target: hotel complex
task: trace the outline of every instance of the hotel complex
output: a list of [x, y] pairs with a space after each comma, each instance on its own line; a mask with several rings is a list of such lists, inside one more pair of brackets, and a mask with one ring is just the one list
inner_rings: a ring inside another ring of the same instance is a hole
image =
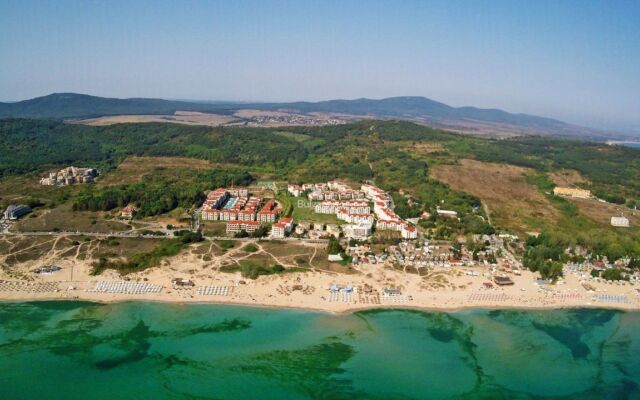
[[56, 172], [49, 173], [47, 177], [40, 178], [40, 184], [49, 186], [60, 185], [59, 186], [93, 182], [99, 174], [98, 170], [94, 168], [79, 168], [72, 166], [64, 168]]
[[[362, 184], [359, 190], [355, 190], [345, 183], [338, 181], [333, 181], [326, 183], [295, 185], [288, 185], [288, 191], [294, 196], [299, 197], [305, 194], [309, 200], [317, 202], [312, 206], [317, 214], [335, 214], [337, 218], [349, 223], [342, 228], [346, 237], [361, 240], [368, 238], [372, 234], [373, 226], [380, 230], [391, 230], [400, 232], [403, 239], [417, 239], [417, 229], [401, 218], [393, 211], [394, 207], [393, 199], [387, 192], [375, 186], [367, 184]], [[373, 204], [373, 215], [371, 211], [371, 204]]]
[[[359, 189], [354, 189], [342, 181], [335, 180], [325, 183], [316, 183], [299, 185], [291, 184], [287, 185], [288, 192], [295, 197], [305, 196], [312, 202], [311, 206], [316, 214], [330, 214], [347, 223], [341, 227], [344, 236], [351, 239], [365, 240], [372, 235], [374, 229], [396, 231], [405, 239], [416, 239], [418, 235], [417, 228], [394, 213], [394, 203], [392, 198], [386, 191], [369, 184], [362, 184]], [[218, 188], [208, 193], [200, 211], [200, 220], [205, 221], [226, 221], [226, 234], [237, 234], [243, 231], [253, 233], [262, 225], [271, 225], [271, 238], [282, 239], [294, 232], [306, 232], [306, 229], [296, 229], [293, 219], [283, 216], [280, 204], [273, 198], [265, 198], [244, 188]], [[337, 236], [341, 233], [339, 225], [328, 224], [326, 228], [326, 234]]]

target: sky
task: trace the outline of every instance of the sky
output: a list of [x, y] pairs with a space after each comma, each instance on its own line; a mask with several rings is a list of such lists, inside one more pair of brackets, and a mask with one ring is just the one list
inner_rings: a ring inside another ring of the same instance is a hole
[[424, 96], [455, 106], [468, 105], [547, 116], [582, 125], [640, 133], [640, 1], [516, 1], [408, 1], [306, 1], [302, 0], [280, 1], [134, 1], [0, 0], [0, 101], [16, 101], [58, 92], [72, 92], [111, 97], [147, 97], [196, 100], [283, 101]]

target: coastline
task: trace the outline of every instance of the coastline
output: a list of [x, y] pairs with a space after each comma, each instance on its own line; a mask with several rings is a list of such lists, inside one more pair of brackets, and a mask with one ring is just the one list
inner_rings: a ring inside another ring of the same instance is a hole
[[453, 313], [477, 310], [505, 310], [528, 311], [543, 311], [577, 309], [597, 309], [627, 312], [640, 312], [640, 307], [632, 305], [612, 304], [594, 304], [590, 302], [583, 304], [546, 305], [500, 304], [473, 304], [449, 306], [428, 306], [416, 304], [405, 304], [353, 305], [348, 308], [336, 311], [326, 307], [314, 307], [306, 306], [251, 303], [245, 302], [226, 301], [207, 299], [181, 299], [145, 298], [130, 296], [123, 296], [109, 299], [92, 297], [84, 297], [78, 296], [73, 298], [61, 296], [32, 296], [8, 297], [0, 295], [0, 304], [9, 303], [56, 302], [85, 302], [97, 304], [140, 303], [175, 305], [205, 305], [278, 310], [287, 310], [320, 313], [337, 316], [354, 314], [360, 312], [383, 310], [406, 310], [439, 313], [437, 312]]
[[[74, 256], [60, 257], [55, 253], [47, 259], [35, 259], [16, 265], [10, 270], [0, 270], [0, 302], [67, 301], [71, 300], [110, 303], [135, 301], [180, 304], [207, 304], [301, 310], [338, 315], [377, 309], [411, 309], [429, 312], [452, 312], [476, 309], [550, 310], [572, 308], [595, 308], [640, 311], [640, 283], [625, 284], [596, 281], [584, 272], [566, 272], [563, 282], [553, 285], [537, 283], [537, 274], [524, 270], [519, 275], [511, 274], [512, 285], [500, 286], [493, 282], [494, 271], [489, 266], [434, 268], [422, 274], [411, 273], [385, 265], [362, 264], [347, 274], [321, 270], [310, 270], [262, 276], [255, 279], [247, 279], [239, 272], [231, 273], [221, 272], [220, 267], [230, 254], [242, 251], [238, 247], [222, 256], [217, 256], [211, 261], [205, 261], [199, 255], [189, 251], [166, 260], [160, 266], [122, 276], [117, 271], [107, 270], [99, 275], [92, 275], [91, 261]], [[45, 262], [56, 263], [62, 270], [46, 274], [34, 274], [30, 271]], [[118, 285], [140, 285], [148, 288], [141, 291], [121, 290]], [[171, 283], [176, 279], [187, 279], [193, 286], [178, 288]], [[394, 288], [398, 293], [388, 294], [388, 288]]]

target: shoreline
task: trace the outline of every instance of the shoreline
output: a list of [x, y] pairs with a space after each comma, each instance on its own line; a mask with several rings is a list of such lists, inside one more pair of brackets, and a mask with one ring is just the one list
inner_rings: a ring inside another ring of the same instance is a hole
[[[594, 280], [584, 271], [566, 271], [564, 280], [554, 285], [540, 283], [537, 274], [526, 270], [510, 275], [511, 284], [500, 286], [494, 282], [494, 277], [501, 272], [490, 266], [465, 267], [461, 266], [433, 267], [419, 274], [380, 264], [360, 264], [349, 273], [321, 270], [308, 270], [260, 276], [256, 279], [248, 279], [239, 272], [222, 272], [222, 266], [256, 256], [257, 252], [245, 254], [240, 246], [217, 255], [213, 243], [207, 243], [199, 253], [194, 248], [163, 261], [161, 265], [124, 276], [113, 269], [93, 276], [92, 258], [79, 258], [79, 247], [74, 254], [64, 254], [55, 249], [55, 242], [46, 258], [33, 259], [13, 266], [11, 270], [0, 270], [0, 302], [67, 301], [85, 301], [98, 303], [141, 302], [184, 304], [205, 304], [297, 310], [338, 315], [370, 310], [389, 309], [417, 310], [427, 312], [453, 312], [477, 309], [549, 310], [575, 308], [592, 308], [640, 311], [640, 282], [614, 283]], [[310, 245], [287, 250], [263, 248], [259, 246], [262, 258], [292, 267], [294, 259], [302, 253], [314, 260], [319, 247]], [[44, 274], [33, 274], [31, 270], [45, 263], [57, 264], [61, 270]], [[176, 279], [190, 282], [187, 286], [175, 285]]]
[[146, 303], [172, 305], [205, 305], [239, 307], [261, 309], [285, 310], [322, 313], [336, 316], [349, 315], [362, 312], [381, 310], [416, 311], [431, 313], [441, 312], [446, 313], [453, 313], [477, 310], [506, 310], [529, 311], [548, 311], [574, 309], [597, 309], [627, 312], [640, 312], [640, 308], [636, 307], [611, 304], [565, 304], [557, 306], [531, 305], [508, 305], [488, 304], [445, 306], [426, 306], [414, 304], [404, 304], [400, 305], [386, 304], [359, 306], [355, 305], [343, 310], [332, 310], [328, 308], [290, 305], [264, 304], [241, 302], [196, 299], [192, 300], [161, 299], [126, 297], [118, 299], [99, 299], [79, 296], [75, 298], [50, 296], [10, 298], [0, 296], [0, 304], [7, 303], [63, 302], [84, 302], [96, 304], [141, 303]]

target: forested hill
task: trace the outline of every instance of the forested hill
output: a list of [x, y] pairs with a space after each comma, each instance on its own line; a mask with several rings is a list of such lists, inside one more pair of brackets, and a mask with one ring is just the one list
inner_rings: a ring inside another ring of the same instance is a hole
[[514, 114], [498, 109], [484, 109], [473, 107], [461, 107], [457, 108], [423, 97], [412, 96], [414, 97], [394, 97], [377, 100], [373, 99], [335, 100], [316, 102], [303, 102], [264, 104], [262, 107], [276, 109], [288, 109], [303, 112], [324, 112], [404, 118], [427, 118], [457, 120], [472, 120], [511, 124], [522, 126], [555, 129], [568, 125], [563, 122], [553, 119], [524, 114]]
[[166, 100], [160, 99], [138, 98], [122, 99], [108, 98], [72, 93], [56, 93], [49, 95], [13, 103], [0, 103], [0, 117], [37, 118], [58, 119], [83, 118], [112, 115], [170, 115], [180, 110], [216, 113], [227, 113], [229, 106]]
[[307, 181], [332, 179], [338, 175], [356, 180], [370, 179], [374, 173], [369, 167], [373, 159], [389, 159], [391, 169], [421, 170], [427, 167], [415, 162], [411, 149], [422, 144], [439, 143], [443, 150], [431, 154], [431, 158], [444, 160], [462, 157], [528, 167], [542, 172], [560, 169], [574, 169], [592, 182], [592, 191], [619, 204], [640, 198], [640, 149], [576, 141], [535, 137], [506, 140], [492, 140], [469, 137], [406, 122], [367, 120], [350, 124], [319, 127], [259, 128], [193, 126], [157, 123], [125, 124], [98, 127], [28, 119], [0, 119], [0, 177], [42, 171], [48, 168], [72, 164], [96, 166], [105, 169], [113, 167], [128, 155], [181, 156], [204, 159], [214, 162], [238, 164], [256, 170], [268, 172], [279, 178], [304, 177]]
[[121, 115], [150, 114], [161, 115], [172, 114], [176, 111], [193, 111], [222, 114], [227, 114], [240, 109], [277, 110], [287, 110], [300, 113], [321, 112], [348, 114], [358, 116], [388, 117], [405, 119], [440, 120], [454, 121], [469, 120], [512, 125], [518, 127], [545, 129], [557, 133], [572, 126], [557, 120], [524, 114], [514, 114], [496, 109], [484, 109], [473, 107], [461, 107], [457, 108], [423, 97], [394, 97], [377, 100], [371, 99], [335, 100], [316, 102], [270, 103], [204, 103], [137, 98], [125, 99], [107, 98], [71, 93], [57, 93], [50, 95], [13, 103], [0, 103], [0, 117], [41, 118], [59, 119], [82, 118], [111, 115]]

